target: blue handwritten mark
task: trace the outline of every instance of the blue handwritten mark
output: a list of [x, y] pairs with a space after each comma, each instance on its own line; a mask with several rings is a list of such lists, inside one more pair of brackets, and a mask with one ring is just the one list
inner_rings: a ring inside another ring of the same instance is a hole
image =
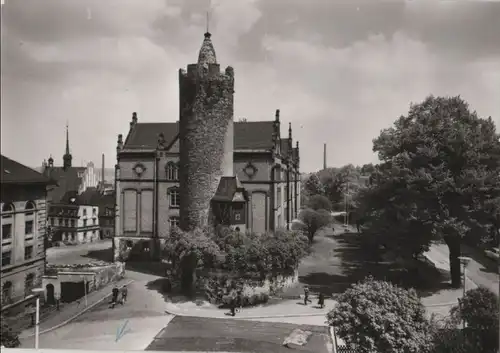
[[126, 328], [129, 321], [130, 320], [126, 320], [124, 324], [122, 326], [117, 328], [116, 337], [115, 342], [117, 342], [127, 333], [132, 331], [128, 328]]

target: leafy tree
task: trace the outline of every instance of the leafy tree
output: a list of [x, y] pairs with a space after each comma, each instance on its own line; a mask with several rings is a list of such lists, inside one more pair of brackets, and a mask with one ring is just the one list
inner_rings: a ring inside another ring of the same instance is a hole
[[461, 286], [460, 263], [460, 244], [462, 237], [473, 229], [481, 235], [492, 231], [494, 212], [486, 207], [500, 198], [500, 142], [492, 118], [480, 119], [460, 97], [445, 98], [429, 96], [422, 104], [412, 105], [407, 116], [402, 116], [395, 122], [393, 127], [382, 131], [379, 137], [374, 140], [373, 150], [378, 153], [381, 163], [372, 175], [370, 190], [364, 195], [365, 208], [369, 214], [368, 226], [372, 234], [377, 234], [383, 243], [399, 254], [414, 257], [429, 247], [431, 239], [443, 239], [450, 249], [450, 269], [453, 287]]
[[375, 166], [371, 163], [367, 164], [364, 164], [361, 168], [360, 173], [363, 175], [371, 175], [375, 170]]
[[18, 338], [19, 333], [13, 330], [9, 325], [6, 318], [2, 316], [1, 319], [1, 336], [0, 334], [1, 341], [1, 345], [2, 345], [7, 348], [15, 348], [20, 346], [19, 336]]
[[358, 353], [371, 353], [375, 352], [394, 353], [417, 353], [426, 352], [430, 347], [431, 332], [425, 314], [425, 309], [415, 291], [402, 289], [390, 283], [367, 278], [363, 281], [353, 285], [338, 297], [338, 305], [327, 314], [328, 323], [335, 328], [338, 335], [350, 345], [355, 346]]
[[332, 207], [330, 200], [326, 197], [322, 195], [315, 195], [311, 197], [310, 198], [308, 202], [308, 207], [316, 211], [319, 210], [324, 210], [331, 211]]
[[304, 190], [307, 194], [311, 196], [316, 195], [322, 195], [324, 192], [324, 188], [319, 178], [316, 174], [311, 174], [307, 179], [304, 184]]
[[317, 231], [326, 226], [332, 223], [332, 217], [329, 211], [324, 210], [320, 210], [316, 211], [312, 209], [308, 208], [301, 211], [299, 215], [299, 218], [305, 226], [305, 230], [310, 243], [312, 243], [314, 237]]
[[174, 275], [181, 279], [182, 288], [186, 291], [191, 290], [194, 278], [194, 273], [197, 268], [210, 267], [215, 267], [220, 258], [221, 253], [219, 248], [215, 242], [208, 236], [206, 232], [200, 229], [196, 229], [189, 232], [185, 232], [175, 226], [171, 231], [170, 236], [166, 243], [164, 254], [172, 263]]
[[464, 332], [470, 344], [476, 348], [476, 352], [481, 353], [490, 353], [497, 352], [499, 347], [499, 308], [500, 302], [498, 296], [488, 288], [480, 287], [475, 289], [467, 291], [465, 297], [459, 300], [459, 305], [451, 309], [452, 316], [457, 323], [463, 320], [466, 322], [467, 326]]

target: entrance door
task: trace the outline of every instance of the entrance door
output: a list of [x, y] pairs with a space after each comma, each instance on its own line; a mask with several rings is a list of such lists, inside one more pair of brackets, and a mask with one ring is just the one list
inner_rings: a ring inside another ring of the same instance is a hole
[[46, 300], [47, 304], [52, 305], [56, 304], [55, 303], [54, 286], [54, 285], [50, 283], [46, 285]]

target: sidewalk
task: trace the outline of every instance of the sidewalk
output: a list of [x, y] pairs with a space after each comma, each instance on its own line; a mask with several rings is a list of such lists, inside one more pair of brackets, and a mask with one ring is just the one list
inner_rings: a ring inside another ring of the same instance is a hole
[[[449, 289], [443, 289], [427, 297], [422, 298], [422, 302], [426, 308], [429, 315], [434, 314], [441, 318], [447, 317], [451, 308], [454, 306], [458, 305], [458, 299], [463, 297], [463, 288], [455, 289], [451, 288]], [[428, 252], [423, 254], [424, 258], [437, 269], [448, 273], [450, 269], [449, 264], [449, 253], [447, 247], [442, 247], [438, 248], [438, 245], [432, 244]], [[466, 275], [465, 282], [466, 290], [474, 289], [478, 286]]]
[[[134, 281], [124, 278], [118, 281], [110, 283], [96, 291], [92, 292], [87, 295], [87, 305], [85, 308], [85, 301], [83, 297], [78, 301], [66, 304], [61, 311], [55, 311], [48, 317], [44, 321], [40, 322], [39, 329], [40, 327], [40, 334], [44, 334], [60, 327], [68, 323], [85, 312], [89, 310], [107, 298], [111, 296], [111, 290], [115, 285], [119, 287], [132, 283]], [[34, 336], [35, 327], [33, 327], [22, 331], [18, 338], [25, 339]]]
[[[325, 315], [337, 304], [333, 299], [325, 299], [325, 307], [322, 309], [316, 307], [317, 298], [312, 298], [313, 302], [307, 306], [303, 305], [303, 301], [299, 299], [295, 300], [287, 300], [274, 304], [243, 308], [241, 312], [237, 312], [234, 318], [239, 319], [277, 318], [294, 317], [320, 317], [326, 319]], [[229, 309], [220, 309], [213, 305], [208, 303], [198, 306], [196, 303], [190, 302], [175, 303], [167, 302], [165, 311], [170, 314], [180, 316], [192, 316], [210, 318], [221, 318], [225, 319], [234, 317], [227, 315]]]

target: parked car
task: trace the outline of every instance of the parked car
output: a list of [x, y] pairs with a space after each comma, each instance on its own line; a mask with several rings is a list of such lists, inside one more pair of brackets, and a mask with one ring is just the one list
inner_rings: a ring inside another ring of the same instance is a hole
[[485, 250], [485, 252], [486, 256], [496, 261], [498, 261], [500, 257], [500, 253], [499, 248], [490, 248], [492, 249]]

